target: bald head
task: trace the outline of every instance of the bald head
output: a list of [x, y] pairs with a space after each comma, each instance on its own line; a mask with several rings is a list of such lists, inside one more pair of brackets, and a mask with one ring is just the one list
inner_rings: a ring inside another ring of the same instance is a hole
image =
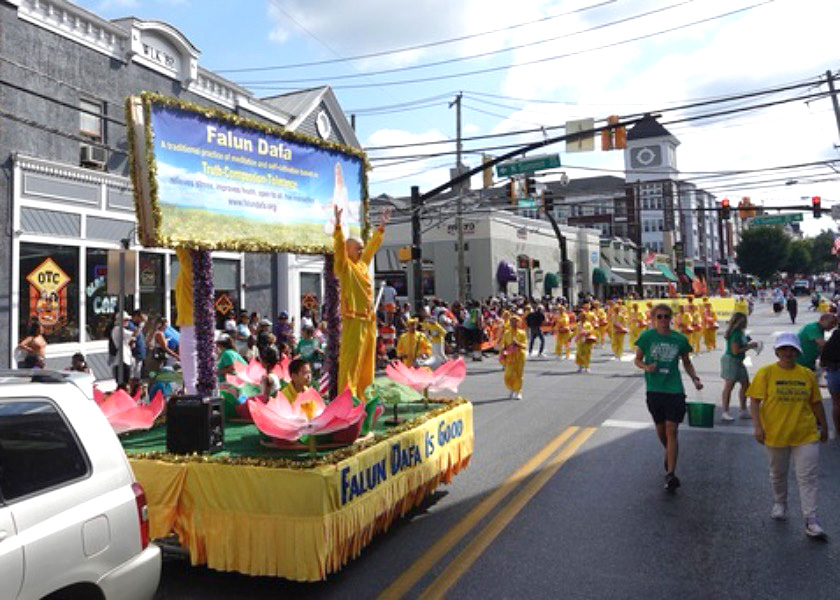
[[347, 255], [350, 260], [354, 262], [358, 261], [361, 257], [364, 246], [364, 242], [359, 238], [354, 236], [348, 238], [345, 243]]

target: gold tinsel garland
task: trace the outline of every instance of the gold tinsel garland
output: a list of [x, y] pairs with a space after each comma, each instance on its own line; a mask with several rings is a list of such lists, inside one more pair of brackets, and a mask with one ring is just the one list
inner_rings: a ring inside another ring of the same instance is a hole
[[231, 457], [195, 454], [181, 455], [162, 452], [127, 453], [129, 459], [152, 460], [158, 460], [169, 463], [208, 463], [225, 465], [250, 466], [273, 468], [308, 469], [338, 463], [362, 451], [390, 438], [421, 425], [447, 412], [455, 407], [468, 402], [466, 399], [459, 397], [454, 399], [431, 399], [429, 404], [440, 404], [444, 406], [390, 429], [385, 433], [376, 435], [372, 438], [357, 442], [341, 449], [335, 450], [315, 459], [263, 458], [241, 457]]
[[[157, 181], [157, 165], [154, 148], [154, 135], [151, 123], [151, 108], [153, 104], [194, 113], [209, 119], [215, 119], [240, 127], [244, 127], [289, 141], [321, 148], [329, 152], [352, 156], [361, 160], [362, 212], [362, 237], [367, 240], [370, 229], [368, 181], [367, 172], [371, 167], [366, 154], [362, 151], [343, 144], [318, 139], [298, 132], [290, 131], [218, 109], [212, 108], [151, 92], [142, 92], [140, 96], [144, 110], [145, 146], [150, 190], [151, 210], [155, 229], [153, 237], [155, 246], [172, 248], [183, 247], [206, 250], [222, 250], [269, 253], [278, 252], [289, 252], [301, 254], [320, 254], [333, 252], [330, 245], [289, 245], [277, 246], [267, 242], [255, 241], [244, 241], [231, 245], [224, 243], [212, 243], [187, 237], [179, 238], [163, 237], [160, 232], [163, 217], [159, 201]], [[135, 214], [141, 214], [134, 151], [133, 117], [129, 98], [126, 102], [126, 116], [128, 135], [131, 176], [134, 188]], [[141, 231], [141, 237], [146, 239], [149, 232]]]

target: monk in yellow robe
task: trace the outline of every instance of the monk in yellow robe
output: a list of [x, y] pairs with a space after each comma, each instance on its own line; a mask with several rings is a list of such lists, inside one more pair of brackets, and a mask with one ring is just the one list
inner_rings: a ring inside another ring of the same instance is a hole
[[365, 245], [361, 239], [352, 237], [345, 240], [341, 225], [342, 209], [336, 205], [334, 209], [335, 213], [334, 250], [335, 255], [334, 272], [339, 281], [342, 324], [339, 363], [338, 388], [340, 394], [348, 385], [355, 397], [362, 397], [366, 388], [374, 381], [377, 329], [374, 307], [373, 284], [369, 265], [383, 242], [385, 227], [390, 219], [390, 210], [386, 209], [382, 215], [382, 219], [369, 244]]
[[401, 335], [398, 341], [396, 350], [397, 356], [406, 366], [413, 368], [417, 366], [417, 361], [431, 357], [433, 349], [430, 340], [423, 332], [417, 331], [418, 319], [414, 318], [407, 319], [407, 331]]

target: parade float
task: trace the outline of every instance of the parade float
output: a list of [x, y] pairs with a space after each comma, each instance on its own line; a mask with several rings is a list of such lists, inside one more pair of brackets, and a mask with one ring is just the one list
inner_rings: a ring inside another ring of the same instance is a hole
[[[402, 367], [391, 379], [379, 378], [364, 390], [340, 389], [341, 288], [333, 272], [333, 227], [347, 227], [346, 235], [369, 236], [366, 165], [364, 153], [230, 114], [147, 93], [126, 101], [139, 239], [144, 246], [174, 248], [182, 265], [175, 296], [183, 340], [194, 335], [195, 363], [183, 355], [186, 396], [173, 396], [159, 419], [160, 400], [152, 407], [140, 407], [125, 395], [106, 401], [136, 476], [145, 488], [150, 508], [151, 534], [154, 539], [177, 539], [195, 565], [253, 575], [279, 576], [298, 581], [321, 581], [355, 557], [379, 533], [420, 504], [437, 486], [449, 482], [469, 464], [473, 447], [472, 404], [458, 396], [440, 397], [442, 391], [455, 392], [466, 371], [462, 361], [430, 373]], [[279, 364], [267, 373], [258, 362], [240, 366], [220, 383], [215, 372], [212, 251], [287, 252], [325, 255], [325, 311], [330, 330], [324, 370], [328, 382], [294, 394], [266, 394], [265, 376], [274, 376], [281, 386], [290, 385], [289, 364]], [[174, 442], [187, 414], [190, 428], [208, 443], [192, 453]], [[394, 419], [381, 418], [388, 408]]]

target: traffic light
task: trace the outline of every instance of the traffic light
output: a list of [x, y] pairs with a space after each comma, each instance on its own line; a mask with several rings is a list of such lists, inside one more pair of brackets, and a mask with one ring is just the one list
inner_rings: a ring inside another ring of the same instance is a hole
[[543, 204], [544, 210], [546, 214], [553, 213], [554, 205], [554, 200], [552, 191], [549, 189], [545, 189], [543, 193]]
[[506, 194], [509, 204], [515, 205], [517, 197], [516, 188], [516, 180], [511, 179], [507, 185]]
[[812, 204], [813, 218], [817, 219], [821, 218], [822, 211], [821, 202], [821, 196], [815, 196], [811, 198]]
[[[627, 135], [626, 127], [622, 126], [607, 129], [601, 132], [601, 141], [602, 151], [608, 151], [616, 149], [626, 149]], [[620, 123], [620, 118], [613, 114], [606, 119], [608, 125], [615, 126]]]
[[730, 221], [731, 215], [730, 202], [728, 198], [724, 198], [721, 203], [721, 219], [726, 221]]
[[531, 197], [536, 196], [536, 180], [528, 176], [525, 180], [526, 196]]

